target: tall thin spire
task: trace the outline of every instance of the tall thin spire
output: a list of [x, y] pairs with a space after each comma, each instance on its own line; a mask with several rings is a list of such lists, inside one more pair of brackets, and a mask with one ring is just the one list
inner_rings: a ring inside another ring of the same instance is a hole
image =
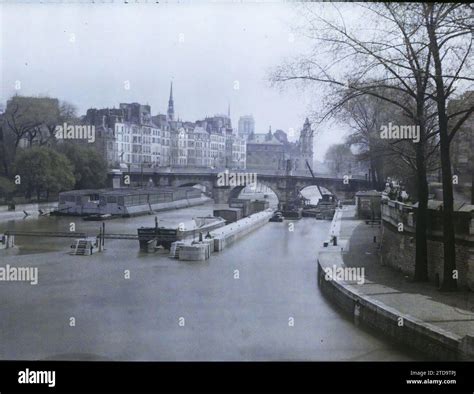
[[230, 101], [228, 104], [228, 114], [227, 114], [230, 119]]
[[167, 116], [168, 114], [168, 120], [173, 121], [174, 119], [174, 109], [173, 90], [173, 82], [171, 82], [170, 89], [170, 94], [169, 98]]

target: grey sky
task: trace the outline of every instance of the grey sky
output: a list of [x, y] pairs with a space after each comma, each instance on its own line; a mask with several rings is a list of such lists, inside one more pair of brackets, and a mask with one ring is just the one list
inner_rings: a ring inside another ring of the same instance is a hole
[[[23, 4], [12, 2], [1, 5], [0, 65], [2, 74], [0, 98], [2, 103], [15, 92], [15, 81], [22, 81], [18, 95], [46, 95], [73, 102], [82, 115], [90, 107], [113, 107], [122, 102], [137, 102], [151, 104], [153, 114], [166, 112], [170, 80], [174, 85], [175, 111], [181, 119], [193, 121], [217, 113], [225, 113], [230, 102], [232, 122], [235, 128], [240, 115], [253, 114], [256, 121], [257, 132], [266, 132], [271, 124], [272, 130], [293, 128], [299, 131], [309, 111], [309, 94], [290, 88], [282, 92], [270, 87], [266, 79], [269, 69], [276, 66], [286, 57], [292, 57], [308, 48], [308, 43], [298, 35], [291, 39], [291, 27], [296, 19], [294, 7], [287, 3], [228, 3], [184, 2], [180, 4], [89, 4]], [[339, 142], [343, 132], [339, 126], [329, 131], [320, 129], [315, 141], [315, 157], [320, 160], [330, 143]], [[130, 85], [130, 90], [125, 89], [126, 80]], [[236, 80], [240, 88], [235, 90]]]

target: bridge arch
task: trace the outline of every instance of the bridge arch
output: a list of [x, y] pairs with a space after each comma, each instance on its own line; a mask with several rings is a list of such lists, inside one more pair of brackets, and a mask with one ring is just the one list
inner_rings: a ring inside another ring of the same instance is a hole
[[[284, 204], [288, 200], [295, 199], [304, 187], [318, 185], [327, 189], [339, 199], [351, 199], [357, 191], [370, 189], [370, 182], [356, 177], [352, 178], [346, 183], [344, 179], [327, 176], [317, 176], [313, 178], [306, 175], [289, 175], [276, 172], [275, 174], [264, 173], [258, 173], [258, 182], [267, 186], [273, 190], [277, 196], [280, 203]], [[131, 179], [133, 183], [140, 182], [142, 178], [151, 176], [154, 184], [157, 186], [190, 186], [201, 185], [206, 187], [206, 194], [213, 197], [216, 202], [221, 203], [227, 202], [229, 194], [229, 186], [220, 186], [217, 181], [218, 173], [196, 169], [195, 172], [166, 171], [160, 171], [156, 170], [151, 173], [142, 174], [140, 171], [130, 171]], [[116, 173], [108, 173], [111, 178], [115, 177]]]
[[266, 190], [263, 191], [257, 194], [257, 196], [261, 193], [260, 197], [264, 197], [265, 194], [269, 195], [270, 206], [277, 206], [279, 202], [280, 202], [282, 198], [277, 187], [269, 182], [262, 181], [258, 181], [254, 184], [241, 186], [236, 186], [231, 189], [230, 188], [228, 202], [235, 198], [240, 198], [242, 193], [246, 191], [245, 189], [250, 189], [248, 193], [251, 193], [253, 188], [254, 189], [258, 190], [260, 186], [265, 186]]
[[213, 184], [209, 181], [181, 181], [183, 182], [179, 182], [174, 186], [179, 187], [194, 187], [201, 190], [204, 194], [208, 195], [212, 195]]
[[338, 198], [335, 193], [327, 188], [323, 186], [317, 185], [306, 185], [299, 190], [298, 194], [305, 198], [310, 200], [309, 204], [316, 205], [319, 200], [334, 200]]

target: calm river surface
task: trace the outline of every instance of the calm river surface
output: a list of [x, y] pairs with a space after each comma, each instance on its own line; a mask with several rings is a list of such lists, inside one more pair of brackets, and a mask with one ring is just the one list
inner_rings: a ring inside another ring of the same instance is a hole
[[[87, 257], [68, 255], [71, 239], [51, 238], [16, 238], [18, 248], [0, 251], [1, 266], [10, 265], [39, 267], [39, 282], [36, 286], [26, 283], [0, 282], [0, 359], [137, 360], [411, 360], [415, 357], [355, 326], [324, 299], [318, 288], [316, 278], [316, 255], [328, 233], [330, 222], [306, 218], [296, 222], [269, 223], [251, 233], [220, 253], [214, 253], [207, 262], [186, 262], [170, 259], [165, 251], [152, 254], [139, 253], [138, 241], [120, 240], [106, 240], [106, 252]], [[78, 218], [43, 217], [0, 223], [0, 234], [4, 229], [55, 231], [69, 231], [70, 222], [76, 222], [76, 231], [97, 235], [99, 222], [85, 222]], [[198, 216], [212, 214], [212, 204], [198, 207], [159, 213], [161, 224], [176, 224]], [[154, 226], [153, 215], [134, 218], [106, 221], [108, 233], [135, 233], [138, 226]], [[294, 231], [289, 231], [289, 223], [294, 223]], [[295, 326], [288, 325], [291, 317]]]

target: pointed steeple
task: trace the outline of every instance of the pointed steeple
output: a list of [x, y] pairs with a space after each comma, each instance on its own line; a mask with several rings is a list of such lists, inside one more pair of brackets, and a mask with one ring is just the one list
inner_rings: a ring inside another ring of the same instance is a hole
[[167, 113], [169, 122], [174, 120], [174, 109], [173, 90], [173, 83], [171, 82], [170, 90], [170, 94], [168, 104], [168, 108]]
[[228, 104], [228, 115], [227, 113], [229, 119], [230, 117], [230, 101]]
[[270, 141], [272, 138], [271, 124], [269, 127], [269, 130], [265, 137], [266, 142], [267, 141]]

